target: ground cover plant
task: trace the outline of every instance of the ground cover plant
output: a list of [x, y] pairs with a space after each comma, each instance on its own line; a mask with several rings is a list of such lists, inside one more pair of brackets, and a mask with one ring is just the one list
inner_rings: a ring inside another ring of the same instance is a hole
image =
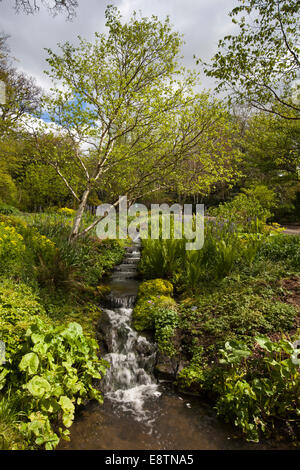
[[69, 229], [75, 212], [66, 208], [55, 214], [15, 214], [10, 212], [0, 215], [0, 339], [5, 346], [5, 354], [1, 361], [0, 370], [0, 444], [2, 449], [55, 448], [61, 438], [67, 439], [77, 406], [89, 399], [95, 399], [102, 403], [102, 396], [95, 386], [95, 380], [102, 379], [107, 365], [101, 360], [99, 348], [95, 339], [95, 322], [101, 313], [99, 302], [101, 290], [101, 280], [124, 255], [123, 243], [111, 240], [101, 241], [94, 237], [89, 237], [71, 245], [68, 240]]
[[[278, 225], [266, 225], [265, 221], [246, 218], [247, 223], [238, 223], [238, 217], [228, 217], [229, 211], [226, 206], [226, 221], [222, 216], [206, 224], [204, 245], [201, 251], [185, 252], [183, 240], [144, 240], [140, 270], [147, 279], [156, 278], [161, 271], [174, 288], [175, 303], [171, 309], [161, 308], [158, 301], [151, 301], [151, 294], [139, 294], [145, 306], [144, 313], [151, 316], [151, 322], [145, 323], [145, 329], [153, 329], [160, 351], [177, 360], [178, 367], [173, 380], [180, 390], [205, 396], [213, 403], [220, 417], [236, 426], [247, 440], [257, 441], [264, 435], [269, 437], [275, 434], [296, 440], [299, 421], [299, 363], [291, 360], [297, 356], [296, 347], [300, 332], [299, 327], [300, 300], [296, 293], [300, 286], [300, 237], [284, 235]], [[167, 317], [168, 347], [164, 348], [161, 336], [161, 327]], [[141, 306], [139, 301], [136, 308], [139, 316]], [[290, 284], [294, 290], [288, 291]], [[287, 282], [291, 278], [294, 284]]]

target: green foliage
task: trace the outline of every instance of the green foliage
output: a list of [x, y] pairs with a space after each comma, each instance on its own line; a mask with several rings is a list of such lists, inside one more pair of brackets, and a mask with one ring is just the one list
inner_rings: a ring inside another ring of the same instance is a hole
[[174, 309], [176, 304], [171, 295], [173, 291], [173, 287], [171, 283], [162, 279], [154, 279], [156, 280], [146, 281], [140, 284], [138, 296], [133, 312], [133, 324], [136, 330], [141, 331], [155, 329], [157, 313], [163, 310]]
[[6, 224], [0, 221], [0, 273], [3, 275], [6, 271], [15, 274], [21, 271], [24, 257], [26, 249], [23, 237], [18, 233], [14, 227], [5, 225]]
[[152, 240], [143, 240], [143, 247], [142, 258], [139, 267], [139, 269], [146, 278], [151, 278], [161, 276], [167, 278], [180, 267], [180, 255], [182, 255], [184, 251], [184, 244], [182, 240]]
[[16, 215], [20, 214], [20, 211], [16, 208], [13, 206], [6, 204], [1, 203], [0, 206], [0, 214], [7, 215]]
[[244, 148], [245, 158], [242, 164], [243, 172], [245, 176], [246, 184], [253, 183], [266, 186], [274, 191], [277, 196], [277, 207], [273, 206], [272, 210], [276, 218], [284, 219], [289, 216], [291, 221], [297, 220], [298, 212], [297, 194], [300, 190], [298, 169], [300, 161], [299, 152], [300, 130], [297, 120], [284, 120], [279, 117], [263, 113], [259, 113], [252, 116], [248, 119], [246, 132], [242, 144]]
[[299, 272], [300, 260], [300, 237], [294, 236], [290, 236], [274, 235], [276, 236], [269, 237], [264, 244], [260, 247], [259, 252], [260, 257], [269, 259], [275, 262], [284, 262], [287, 267], [291, 269], [295, 269]]
[[41, 318], [46, 322], [47, 318], [44, 309], [32, 288], [25, 284], [14, 282], [10, 280], [1, 280], [0, 285], [0, 339], [6, 343], [6, 355], [9, 360], [10, 354], [13, 354], [23, 345], [25, 333], [27, 329], [34, 319]]
[[[74, 419], [75, 406], [83, 403], [85, 399], [92, 398], [102, 402], [101, 394], [93, 386], [93, 380], [101, 378], [105, 372], [105, 363], [97, 358], [98, 347], [96, 341], [83, 335], [82, 327], [77, 323], [70, 323], [66, 326], [53, 327], [39, 319], [26, 330], [22, 348], [15, 351], [10, 357], [8, 363], [1, 367], [6, 372], [5, 381], [5, 387], [10, 387], [19, 399], [27, 419], [23, 419], [19, 428], [30, 446], [44, 446], [47, 450], [55, 448], [59, 441], [59, 437], [67, 438], [69, 434], [68, 430]], [[59, 423], [58, 433], [51, 423]]]
[[177, 352], [177, 350], [172, 342], [172, 338], [179, 323], [179, 319], [177, 311], [175, 309], [160, 307], [155, 310], [154, 317], [155, 339], [157, 343], [159, 351], [160, 351], [170, 357], [174, 356]]
[[175, 308], [176, 302], [170, 296], [160, 295], [149, 295], [144, 297], [139, 297], [135, 305], [133, 312], [133, 325], [136, 330], [141, 331], [146, 330], [150, 330], [154, 329], [155, 325], [155, 321], [157, 310], [163, 309], [168, 309]]
[[[292, 329], [297, 315], [297, 309], [293, 306], [276, 299], [280, 294], [280, 289], [273, 283], [268, 283], [263, 278], [253, 279], [252, 282], [246, 279], [240, 279], [236, 277], [229, 278], [221, 285], [217, 285], [211, 288], [206, 288], [197, 298], [183, 302], [181, 308], [181, 319], [180, 324], [185, 333], [189, 344], [193, 336], [205, 338], [213, 345], [237, 336], [242, 339], [246, 336], [251, 341], [254, 335], [259, 334], [273, 333], [279, 331], [288, 331]], [[195, 308], [191, 311], [191, 304]]]
[[18, 428], [23, 413], [20, 411], [19, 406], [18, 400], [9, 392], [4, 396], [0, 396], [0, 450], [10, 450], [25, 449], [25, 443], [24, 438], [21, 434]]
[[[105, 370], [104, 364], [98, 357], [98, 346], [94, 339], [95, 333], [94, 324], [101, 311], [96, 304], [99, 294], [96, 288], [100, 279], [115, 263], [120, 262], [124, 254], [124, 243], [116, 241], [101, 241], [88, 237], [75, 243], [69, 243], [69, 217], [61, 216], [48, 217], [0, 214], [0, 269], [9, 279], [0, 278], [0, 340], [5, 342], [5, 363], [0, 366], [0, 449], [18, 449], [44, 447], [48, 449], [55, 448], [61, 438], [68, 438], [68, 429], [73, 421], [76, 406], [93, 397], [101, 402], [101, 395], [94, 387], [94, 380], [101, 378]], [[63, 321], [71, 321], [67, 327]]]
[[164, 279], [160, 279], [158, 278], [152, 280], [146, 281], [140, 284], [139, 289], [139, 296], [144, 297], [146, 297], [150, 295], [159, 295], [172, 296], [173, 292], [173, 288], [172, 283]]
[[247, 227], [256, 229], [256, 223], [262, 222], [265, 223], [267, 219], [271, 217], [270, 209], [276, 205], [275, 201], [276, 199], [274, 191], [263, 185], [251, 186], [249, 189], [243, 189], [243, 193], [238, 194], [232, 201], [220, 204], [218, 208], [209, 210], [212, 215], [243, 225], [245, 232]]
[[211, 65], [206, 64], [205, 73], [219, 80], [218, 90], [223, 89], [232, 91], [230, 96], [236, 98], [239, 102], [248, 103], [254, 107], [263, 111], [272, 112], [285, 119], [299, 119], [299, 83], [293, 91], [293, 82], [299, 77], [299, 19], [300, 9], [298, 0], [270, 0], [266, 2], [262, 0], [250, 0], [246, 2], [240, 0], [239, 5], [233, 9], [230, 15], [234, 24], [238, 24], [239, 30], [236, 35], [228, 35], [219, 41], [219, 50], [213, 57]]
[[204, 354], [204, 348], [201, 346], [194, 346], [193, 350], [193, 354], [188, 366], [182, 369], [177, 376], [176, 380], [176, 384], [182, 391], [188, 390], [191, 392], [198, 393], [199, 395], [199, 391], [203, 391], [207, 386], [207, 382], [208, 378], [209, 370], [207, 367], [207, 360]]
[[[231, 342], [227, 342], [224, 349], [220, 351], [222, 359], [219, 361], [229, 367], [223, 372], [222, 380], [215, 383], [214, 388], [220, 396], [216, 405], [217, 413], [233, 423], [242, 430], [248, 440], [258, 441], [261, 432], [269, 434], [279, 420], [292, 423], [298, 420], [300, 411], [299, 402], [300, 383], [299, 378], [299, 366], [291, 360], [295, 350], [291, 343], [285, 338], [278, 341], [272, 341], [267, 337], [255, 337], [256, 342], [262, 350], [259, 362], [260, 369], [255, 373], [255, 363], [257, 359], [251, 357], [251, 351], [243, 344]], [[253, 364], [249, 361], [245, 361], [246, 358], [252, 359]]]
[[137, 331], [150, 330], [154, 330], [155, 334], [155, 339], [157, 343], [159, 350], [171, 358], [177, 352], [172, 342], [172, 338], [179, 323], [179, 318], [176, 309], [176, 303], [172, 297], [173, 291], [173, 286], [169, 281], [162, 279], [156, 279], [142, 282], [139, 287], [138, 298], [133, 311], [133, 325]]
[[76, 213], [77, 212], [73, 209], [71, 209], [69, 208], [66, 207], [58, 209], [57, 213], [60, 214], [61, 214], [68, 217], [74, 217]]
[[236, 269], [240, 269], [241, 265], [250, 265], [254, 261], [258, 250], [267, 235], [256, 233], [248, 233], [238, 226], [234, 225], [232, 221], [224, 222], [207, 222], [205, 229], [204, 245], [201, 250], [191, 251], [185, 251], [186, 239], [178, 240], [174, 239], [166, 240], [143, 240], [143, 246], [142, 257], [139, 268], [146, 278], [157, 277], [162, 273], [173, 281], [179, 290], [186, 289], [196, 292], [201, 288], [201, 284], [223, 279]]
[[124, 254], [124, 243], [117, 240], [107, 240], [101, 241], [95, 238], [87, 237], [72, 243], [69, 242], [70, 226], [70, 221], [68, 217], [55, 216], [49, 216], [35, 217], [32, 222], [35, 230], [55, 243], [57, 251], [53, 251], [53, 255], [51, 259], [40, 258], [40, 263], [39, 272], [41, 284], [75, 291], [79, 285], [97, 286], [102, 276], [116, 264], [120, 263]]
[[[10, 174], [7, 173], [2, 171], [2, 169], [1, 168], [0, 175], [0, 200], [9, 204], [13, 204], [15, 201], [17, 194], [17, 190], [16, 185]], [[5, 204], [1, 204], [0, 209], [4, 210], [10, 210], [10, 206]]]

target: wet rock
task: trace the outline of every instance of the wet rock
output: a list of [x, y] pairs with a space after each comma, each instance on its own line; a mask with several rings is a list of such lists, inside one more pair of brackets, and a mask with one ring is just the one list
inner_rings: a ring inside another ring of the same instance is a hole
[[135, 347], [136, 351], [140, 354], [144, 356], [148, 356], [152, 354], [153, 354], [153, 344], [149, 343], [145, 338], [141, 336], [138, 340]]
[[179, 364], [178, 360], [179, 359], [175, 357], [171, 358], [160, 352], [157, 355], [157, 359], [155, 367], [155, 374], [159, 380], [160, 379], [161, 379], [173, 382], [176, 378], [177, 373]]
[[108, 313], [104, 310], [103, 310], [97, 326], [97, 339], [100, 345], [100, 348], [101, 352], [107, 353], [111, 348], [111, 343], [110, 339], [111, 337], [110, 333], [111, 329], [111, 322]]
[[179, 361], [179, 362], [176, 374], [177, 375], [185, 368], [189, 365], [189, 362], [188, 361], [184, 361], [183, 360]]

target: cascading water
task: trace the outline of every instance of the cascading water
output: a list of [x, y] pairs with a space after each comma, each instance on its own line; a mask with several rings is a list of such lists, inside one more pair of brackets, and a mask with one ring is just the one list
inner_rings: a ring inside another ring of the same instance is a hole
[[231, 430], [218, 420], [214, 410], [196, 397], [188, 397], [182, 396], [161, 384], [159, 388], [152, 374], [153, 367], [155, 362], [156, 348], [154, 344], [131, 328], [132, 309], [138, 291], [137, 267], [140, 257], [140, 242], [128, 248], [124, 262], [115, 268], [110, 284], [111, 292], [107, 300], [108, 307], [104, 309], [99, 323], [101, 352], [108, 352], [104, 357], [111, 365], [102, 384], [104, 395], [104, 404], [90, 403], [79, 412], [71, 430], [71, 442], [60, 441], [59, 449], [121, 449], [233, 449], [237, 450], [263, 448], [262, 444], [246, 443], [231, 438]]
[[137, 266], [140, 259], [140, 241], [138, 240], [132, 246], [127, 248], [124, 262], [115, 268], [110, 284], [111, 291], [108, 299], [109, 309], [103, 309], [101, 324], [108, 352], [103, 358], [111, 364], [103, 381], [102, 388], [105, 393], [105, 397], [117, 404], [122, 410], [131, 412], [135, 419], [139, 421], [144, 421], [146, 425], [151, 425], [150, 415], [144, 408], [144, 401], [160, 396], [157, 384], [152, 374], [156, 356], [156, 346], [143, 336], [132, 329], [131, 324], [133, 305], [136, 298], [138, 286], [137, 278]]

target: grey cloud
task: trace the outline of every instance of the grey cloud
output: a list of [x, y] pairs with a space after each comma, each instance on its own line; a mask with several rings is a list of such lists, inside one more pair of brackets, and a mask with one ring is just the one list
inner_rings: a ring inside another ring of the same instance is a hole
[[[45, 61], [47, 54], [44, 48], [56, 49], [57, 43], [67, 41], [74, 42], [79, 35], [91, 40], [95, 31], [105, 31], [105, 22], [104, 13], [109, 0], [80, 0], [76, 18], [71, 22], [66, 21], [63, 15], [53, 18], [43, 9], [37, 14], [33, 16], [27, 16], [23, 14], [16, 15], [9, 1], [0, 1], [0, 29], [11, 36], [9, 43], [13, 54], [18, 60], [17, 64], [22, 70], [36, 78], [39, 84], [47, 88], [49, 87], [49, 82], [43, 71], [47, 65]], [[155, 15], [162, 19], [169, 15], [174, 28], [184, 35], [185, 44], [183, 49], [184, 63], [189, 68], [195, 67], [194, 54], [207, 61], [216, 50], [218, 40], [233, 30], [233, 26], [227, 14], [237, 2], [233, 0], [160, 0], [118, 0], [113, 3], [119, 7], [125, 18], [131, 15], [134, 10], [140, 10], [143, 16]], [[202, 75], [202, 87], [213, 87], [213, 81]]]

